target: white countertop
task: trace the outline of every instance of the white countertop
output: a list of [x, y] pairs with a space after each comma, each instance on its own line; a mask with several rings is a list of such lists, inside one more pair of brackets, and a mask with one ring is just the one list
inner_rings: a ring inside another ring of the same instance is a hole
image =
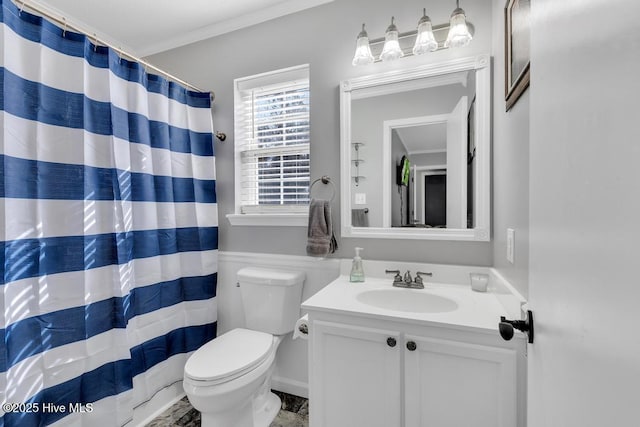
[[[460, 329], [497, 333], [500, 316], [509, 316], [496, 294], [489, 292], [474, 292], [469, 285], [433, 283], [426, 283], [423, 290], [399, 288], [392, 287], [392, 278], [367, 277], [364, 283], [350, 283], [348, 276], [342, 275], [311, 297], [302, 303], [303, 311], [318, 311], [414, 323], [430, 326], [445, 326]], [[357, 295], [361, 292], [376, 289], [389, 289], [399, 292], [429, 293], [448, 298], [456, 302], [458, 306], [455, 310], [447, 312], [425, 313], [398, 311], [377, 307], [357, 301]]]

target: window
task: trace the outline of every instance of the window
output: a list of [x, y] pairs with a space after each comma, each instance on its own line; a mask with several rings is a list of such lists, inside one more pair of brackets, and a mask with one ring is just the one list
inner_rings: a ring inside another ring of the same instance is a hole
[[309, 149], [310, 140], [309, 117], [309, 65], [305, 65], [235, 80], [235, 119], [236, 163], [236, 214], [307, 214], [309, 201], [309, 170], [310, 166]]

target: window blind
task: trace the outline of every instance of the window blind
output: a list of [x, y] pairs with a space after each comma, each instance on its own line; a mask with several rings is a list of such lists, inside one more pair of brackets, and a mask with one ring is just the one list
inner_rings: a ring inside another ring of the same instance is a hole
[[310, 136], [309, 123], [309, 78], [256, 87], [238, 91], [240, 98], [236, 106], [236, 139], [239, 143], [240, 159], [240, 187], [241, 213], [278, 212], [293, 212], [306, 210], [309, 200], [309, 170], [310, 166], [309, 149]]

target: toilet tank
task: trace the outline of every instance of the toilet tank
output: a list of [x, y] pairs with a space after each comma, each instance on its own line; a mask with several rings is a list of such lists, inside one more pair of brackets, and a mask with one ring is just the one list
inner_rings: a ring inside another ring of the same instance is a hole
[[300, 308], [303, 284], [306, 276], [304, 272], [253, 267], [247, 267], [239, 270], [237, 274], [238, 284], [239, 284], [245, 312], [246, 328], [276, 335], [282, 335], [291, 332], [300, 314]]

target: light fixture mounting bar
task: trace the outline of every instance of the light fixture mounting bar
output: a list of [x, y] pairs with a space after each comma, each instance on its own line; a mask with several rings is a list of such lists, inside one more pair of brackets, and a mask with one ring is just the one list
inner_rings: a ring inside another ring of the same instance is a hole
[[[417, 30], [413, 30], [408, 32], [399, 33], [398, 40], [404, 56], [414, 56], [412, 51], [415, 40], [417, 34]], [[434, 37], [438, 43], [438, 50], [444, 49], [444, 45], [450, 26], [449, 22], [444, 24], [434, 25], [433, 28]], [[373, 55], [375, 59], [374, 62], [380, 62], [379, 58], [383, 48], [385, 40], [385, 37], [382, 37], [369, 40], [369, 44]], [[475, 28], [471, 22], [467, 21], [467, 25], [470, 33], [473, 35], [475, 34]]]

